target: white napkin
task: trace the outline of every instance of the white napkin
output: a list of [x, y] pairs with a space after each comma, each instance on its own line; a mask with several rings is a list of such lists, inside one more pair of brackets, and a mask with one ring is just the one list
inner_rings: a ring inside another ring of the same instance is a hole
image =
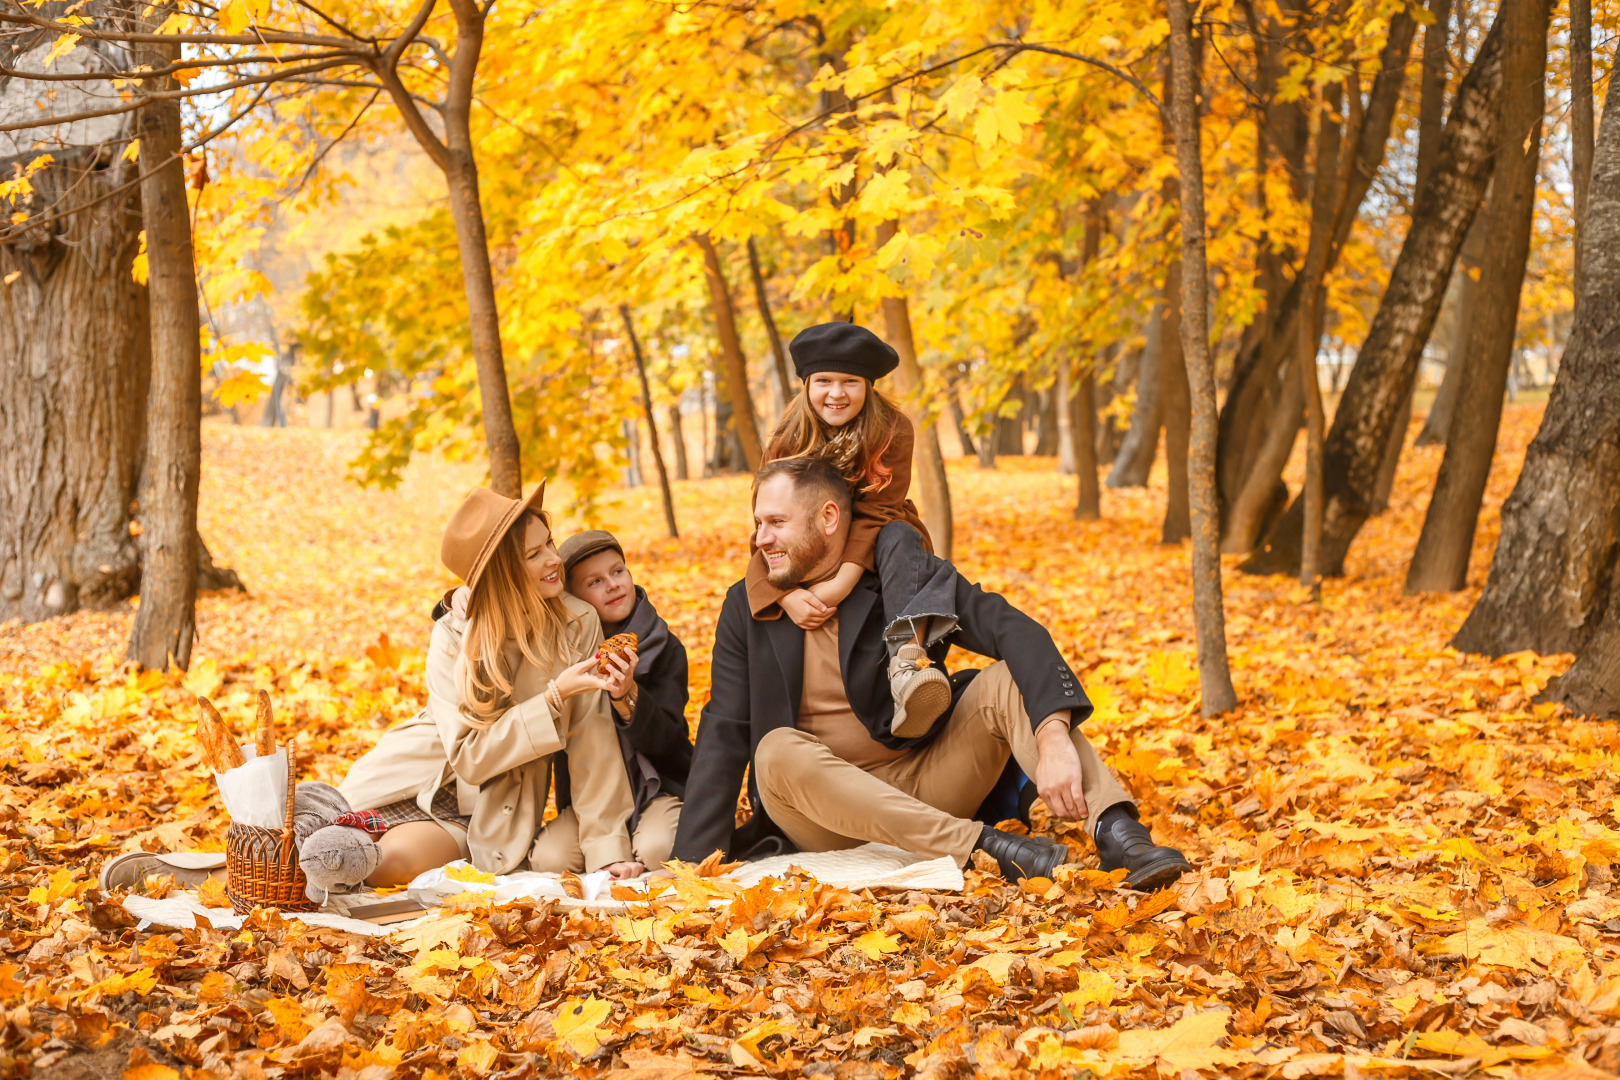
[[223, 801], [232, 821], [245, 825], [280, 830], [286, 825], [287, 773], [287, 751], [280, 747], [270, 757], [258, 758], [253, 744], [244, 744], [241, 749], [246, 760], [242, 766], [214, 774]]
[[[411, 881], [407, 889], [407, 896], [427, 907], [435, 907], [446, 897], [468, 892], [494, 892], [496, 903], [507, 903], [520, 898], [546, 898], [567, 899], [568, 895], [558, 874], [527, 871], [495, 876], [492, 882], [465, 882], [450, 878], [445, 871], [467, 867], [468, 861], [459, 859], [444, 866], [427, 871]], [[605, 869], [579, 876], [583, 901], [590, 902], [607, 899], [610, 895], [611, 876]], [[645, 889], [644, 881], [620, 884], [632, 884]]]

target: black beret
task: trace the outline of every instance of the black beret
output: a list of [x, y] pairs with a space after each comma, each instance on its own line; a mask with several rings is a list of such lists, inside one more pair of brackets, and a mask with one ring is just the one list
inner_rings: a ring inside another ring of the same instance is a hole
[[847, 322], [831, 322], [811, 326], [798, 333], [788, 345], [798, 375], [802, 380], [817, 372], [834, 372], [861, 376], [873, 381], [895, 370], [899, 362], [896, 351], [867, 328]]

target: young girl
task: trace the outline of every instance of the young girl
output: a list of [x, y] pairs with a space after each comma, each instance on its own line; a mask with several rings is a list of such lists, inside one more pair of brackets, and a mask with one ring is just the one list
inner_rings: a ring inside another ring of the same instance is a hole
[[300, 860], [313, 890], [404, 884], [420, 873], [461, 857], [483, 871], [503, 873], [530, 861], [532, 870], [563, 870], [531, 860], [550, 789], [553, 756], [566, 748], [572, 768], [579, 840], [586, 870], [608, 869], [616, 878], [639, 875], [626, 825], [634, 809], [609, 703], [611, 695], [623, 695], [631, 671], [618, 661], [607, 678], [595, 674], [596, 651], [603, 639], [598, 615], [589, 605], [566, 595], [548, 518], [541, 510], [544, 484], [526, 499], [507, 499], [485, 488], [473, 490], [455, 513], [442, 540], [441, 558], [468, 586], [464, 619], [452, 610], [435, 623], [427, 660], [428, 705], [416, 716], [390, 729], [352, 768], [339, 789], [363, 825], [329, 825], [303, 841]]
[[905, 521], [916, 531], [916, 551], [932, 551], [930, 537], [908, 494], [915, 429], [907, 416], [873, 384], [898, 366], [897, 352], [865, 327], [836, 321], [809, 327], [797, 335], [788, 346], [805, 389], [790, 403], [769, 441], [762, 464], [781, 458], [815, 454], [827, 457], [851, 486], [854, 496], [852, 527], [838, 572], [829, 580], [786, 592], [768, 583], [766, 561], [757, 550], [749, 562], [746, 579], [750, 608], [756, 618], [775, 618], [780, 611], [806, 630], [819, 628], [867, 571], [878, 572], [887, 612], [899, 611], [885, 631], [895, 711], [891, 731], [902, 738], [925, 735], [950, 705], [952, 688], [941, 669], [921, 666], [926, 648], [955, 629], [954, 596], [919, 596], [904, 550], [889, 566], [877, 566], [874, 556], [879, 532], [891, 521]]

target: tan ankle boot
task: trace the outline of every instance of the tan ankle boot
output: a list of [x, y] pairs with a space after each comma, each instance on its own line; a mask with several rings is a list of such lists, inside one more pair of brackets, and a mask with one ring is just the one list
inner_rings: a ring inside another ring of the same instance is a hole
[[921, 645], [911, 642], [902, 646], [891, 660], [888, 672], [895, 703], [895, 710], [891, 730], [897, 736], [911, 738], [926, 734], [951, 705], [951, 686], [945, 673], [937, 668], [920, 666], [926, 654]]

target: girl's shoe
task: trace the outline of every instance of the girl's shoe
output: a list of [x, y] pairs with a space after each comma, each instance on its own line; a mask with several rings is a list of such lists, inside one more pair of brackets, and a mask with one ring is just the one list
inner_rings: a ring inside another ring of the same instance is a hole
[[914, 641], [901, 646], [890, 662], [888, 672], [895, 704], [891, 730], [895, 736], [913, 738], [927, 734], [942, 715], [950, 708], [952, 694], [949, 678], [937, 667], [924, 667], [918, 662], [926, 658], [925, 650]]

